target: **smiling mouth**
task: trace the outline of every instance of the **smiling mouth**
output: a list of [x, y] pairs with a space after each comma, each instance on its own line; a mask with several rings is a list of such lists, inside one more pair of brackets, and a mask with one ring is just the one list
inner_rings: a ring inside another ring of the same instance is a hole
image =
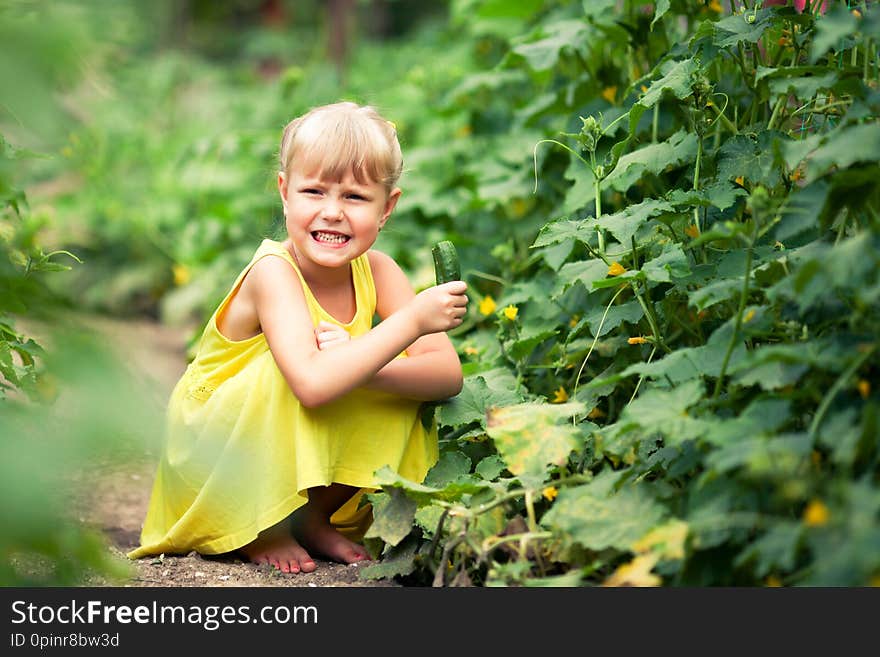
[[333, 245], [341, 245], [349, 241], [351, 237], [347, 235], [340, 233], [328, 231], [312, 231], [311, 234], [316, 241], [321, 243]]

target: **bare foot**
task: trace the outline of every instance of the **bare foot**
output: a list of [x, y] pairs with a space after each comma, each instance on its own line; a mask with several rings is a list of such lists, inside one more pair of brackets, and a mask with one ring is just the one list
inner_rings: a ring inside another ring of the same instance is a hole
[[294, 532], [303, 544], [311, 550], [337, 562], [349, 564], [372, 559], [365, 547], [348, 539], [338, 532], [326, 519], [317, 513], [308, 513], [308, 508], [303, 508], [304, 513], [295, 519]]
[[313, 572], [317, 567], [314, 561], [308, 553], [293, 537], [290, 533], [290, 523], [286, 520], [260, 533], [257, 539], [237, 550], [252, 562], [257, 564], [268, 563], [285, 573]]

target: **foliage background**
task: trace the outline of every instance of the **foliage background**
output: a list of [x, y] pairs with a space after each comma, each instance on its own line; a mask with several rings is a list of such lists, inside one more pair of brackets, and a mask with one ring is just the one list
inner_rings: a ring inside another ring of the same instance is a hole
[[[404, 196], [378, 246], [402, 263], [417, 288], [432, 284], [430, 245], [442, 238], [456, 242], [474, 301], [466, 324], [453, 335], [468, 377], [461, 396], [425, 411], [441, 424], [442, 457], [425, 482], [408, 482], [384, 471], [369, 546], [384, 559], [367, 574], [417, 585], [866, 585], [880, 578], [880, 432], [878, 428], [878, 90], [878, 11], [872, 3], [499, 0], [349, 2], [346, 46], [341, 54], [330, 2], [239, 2], [229, 3], [122, 3], [59, 3], [50, 16], [28, 2], [5, 3], [0, 129], [13, 146], [43, 154], [26, 160], [10, 147], [4, 151], [4, 293], [4, 376], [16, 389], [39, 385], [42, 362], [11, 320], [66, 303], [98, 313], [147, 315], [197, 331], [262, 237], [276, 234], [280, 212], [273, 187], [277, 141], [285, 121], [314, 105], [343, 98], [374, 104], [397, 124], [405, 154]], [[74, 266], [61, 274], [31, 271], [64, 258]]]

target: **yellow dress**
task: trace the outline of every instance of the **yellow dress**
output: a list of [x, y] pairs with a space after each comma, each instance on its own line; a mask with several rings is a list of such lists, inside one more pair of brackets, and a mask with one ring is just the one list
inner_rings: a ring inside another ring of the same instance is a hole
[[228, 340], [217, 328], [217, 318], [235, 294], [249, 269], [264, 256], [282, 257], [299, 275], [313, 324], [325, 319], [343, 327], [354, 337], [370, 331], [377, 299], [367, 253], [351, 262], [357, 307], [353, 320], [345, 325], [328, 314], [315, 299], [292, 257], [281, 243], [265, 239], [204, 328], [195, 358], [173, 390], [168, 404], [166, 444], [158, 468], [139, 546], [127, 555], [132, 558], [165, 553], [219, 554], [240, 548], [255, 539], [259, 532], [279, 522], [308, 501], [307, 488], [338, 482], [362, 489], [330, 519], [340, 531], [354, 540], [362, 536], [371, 520], [370, 506], [358, 506], [362, 492], [376, 487], [373, 472], [387, 465], [409, 479], [421, 481], [438, 456], [436, 427], [427, 432], [419, 418], [419, 402], [394, 395], [359, 388], [330, 403], [312, 409], [301, 406], [278, 369], [263, 333], [241, 341]]

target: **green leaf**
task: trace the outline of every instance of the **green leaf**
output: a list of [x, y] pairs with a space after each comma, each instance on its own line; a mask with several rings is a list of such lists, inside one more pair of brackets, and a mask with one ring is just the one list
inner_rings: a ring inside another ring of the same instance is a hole
[[804, 526], [801, 522], [782, 521], [771, 527], [759, 538], [746, 547], [734, 560], [734, 565], [740, 567], [754, 562], [754, 572], [757, 577], [764, 577], [774, 572], [790, 572], [795, 568], [798, 549], [803, 536]]
[[547, 223], [541, 228], [537, 237], [530, 248], [538, 248], [553, 245], [573, 239], [581, 239], [580, 233], [584, 227], [584, 223], [581, 221], [566, 219], [558, 219]]
[[586, 224], [593, 227], [597, 226], [609, 231], [622, 245], [629, 247], [632, 239], [648, 220], [655, 216], [674, 211], [674, 206], [664, 200], [648, 199], [643, 202], [631, 205], [621, 211], [611, 215], [604, 215], [598, 219], [589, 220]]
[[417, 504], [398, 488], [392, 488], [385, 491], [385, 495], [370, 496], [373, 502], [373, 521], [366, 533], [364, 538], [379, 538], [391, 545], [396, 545], [408, 535], [412, 529]]
[[594, 283], [607, 277], [608, 265], [598, 258], [588, 260], [580, 261], [565, 264], [559, 271], [559, 279], [566, 289], [575, 283], [580, 282], [585, 287], [587, 291], [592, 291]]
[[776, 187], [782, 180], [780, 170], [775, 161], [774, 152], [774, 146], [781, 133], [773, 131], [761, 131], [756, 138], [742, 134], [731, 137], [726, 141], [719, 151], [719, 159], [717, 180], [724, 181], [734, 179], [741, 176], [756, 184], [762, 184], [770, 188]]
[[647, 390], [626, 406], [622, 412], [620, 421], [623, 426], [628, 423], [661, 432], [675, 444], [700, 435], [705, 429], [704, 423], [693, 419], [687, 414], [687, 409], [698, 402], [704, 396], [704, 387], [701, 381], [691, 380], [671, 389], [654, 388]]
[[647, 279], [657, 282], [671, 282], [672, 278], [680, 278], [688, 276], [691, 272], [687, 258], [682, 249], [680, 243], [666, 244], [660, 255], [645, 263], [641, 269]]
[[547, 465], [563, 466], [567, 461], [569, 454], [580, 446], [579, 431], [573, 424], [564, 421], [573, 415], [584, 412], [583, 405], [578, 403], [552, 405], [530, 402], [491, 410], [486, 430], [511, 473], [544, 482], [549, 474]]
[[692, 85], [695, 74], [700, 71], [700, 65], [693, 59], [686, 59], [678, 62], [664, 62], [660, 69], [664, 76], [650, 85], [637, 103], [644, 108], [650, 108], [660, 100], [665, 92], [669, 90], [677, 99], [684, 99], [692, 94]]
[[841, 3], [837, 3], [821, 19], [816, 21], [816, 34], [811, 44], [810, 51], [810, 63], [814, 64], [833, 47], [839, 47], [841, 41], [856, 32], [858, 28], [858, 22], [855, 16]]
[[[744, 14], [735, 13], [714, 23], [714, 45], [723, 48], [731, 47], [743, 42], [756, 44], [765, 31], [772, 26], [775, 13], [772, 9], [763, 9], [756, 12], [746, 10]], [[753, 22], [747, 22], [750, 16], [754, 17]]]
[[[639, 374], [654, 379], [668, 380], [675, 384], [706, 376], [718, 377], [733, 328], [732, 319], [714, 331], [706, 345], [693, 348], [681, 348], [652, 363], [636, 363], [626, 368], [620, 376], [624, 377]], [[731, 355], [729, 367], [733, 367], [740, 362], [746, 353], [744, 345], [740, 344], [734, 350]]]
[[461, 393], [440, 407], [439, 416], [441, 423], [448, 426], [461, 426], [474, 422], [478, 422], [485, 427], [486, 412], [490, 407], [510, 405], [521, 401], [521, 396], [515, 392], [516, 387], [515, 379], [510, 371], [505, 369], [496, 369], [465, 378], [464, 385]]
[[705, 459], [705, 463], [719, 474], [727, 473], [734, 469], [742, 467], [746, 469], [753, 475], [794, 476], [812, 450], [812, 441], [806, 433], [791, 433], [789, 434], [779, 434], [767, 437], [743, 437], [736, 441], [730, 442], [708, 454]]
[[441, 488], [428, 486], [404, 478], [388, 466], [378, 469], [374, 474], [377, 485], [385, 491], [400, 489], [420, 505], [430, 504], [433, 500], [455, 501], [459, 500], [465, 495], [471, 495], [481, 492], [490, 488], [490, 484], [474, 477], [461, 477]]
[[652, 30], [656, 22], [661, 19], [664, 14], [669, 10], [670, 6], [670, 0], [658, 0], [655, 6], [654, 16], [651, 22], [650, 26]]
[[662, 522], [666, 515], [665, 509], [655, 501], [645, 484], [629, 484], [615, 491], [611, 489], [620, 474], [606, 469], [588, 484], [563, 489], [550, 510], [542, 517], [541, 524], [569, 540], [589, 549], [598, 551], [613, 548], [624, 551], [631, 550], [633, 544]]
[[557, 65], [561, 51], [571, 48], [576, 48], [576, 44], [582, 44], [586, 42], [585, 36], [590, 32], [589, 27], [583, 20], [571, 19], [542, 25], [542, 37], [537, 40], [515, 46], [511, 51], [525, 58], [532, 70], [539, 71], [549, 70]]
[[808, 161], [807, 170], [807, 176], [811, 178], [825, 173], [829, 168], [834, 167], [841, 169], [848, 167], [858, 162], [877, 162], [880, 151], [880, 124], [874, 122], [862, 124], [845, 126], [828, 134], [823, 144], [812, 153]]
[[605, 306], [595, 306], [586, 314], [572, 331], [573, 334], [577, 334], [580, 328], [585, 325], [589, 326], [590, 331], [593, 337], [600, 337], [610, 332], [624, 322], [635, 324], [643, 317], [644, 312], [637, 300], [631, 300], [623, 304], [611, 306], [603, 320], [605, 313]]
[[475, 473], [488, 481], [491, 481], [498, 477], [506, 468], [504, 461], [498, 455], [490, 455], [481, 460], [475, 468]]
[[785, 399], [778, 399], [766, 397], [761, 397], [751, 403], [734, 418], [709, 421], [710, 426], [705, 435], [706, 441], [718, 447], [741, 442], [745, 437], [768, 436], [777, 431], [790, 420], [791, 403]]
[[729, 278], [722, 278], [688, 293], [688, 305], [695, 307], [699, 312], [718, 303], [730, 300], [741, 291], [743, 281]]
[[467, 455], [459, 451], [444, 453], [439, 460], [428, 472], [425, 478], [425, 485], [436, 487], [441, 487], [463, 475], [469, 474], [471, 469], [471, 460]]
[[818, 439], [821, 444], [830, 450], [832, 460], [836, 465], [848, 468], [852, 467], [856, 460], [862, 435], [858, 411], [854, 408], [850, 407], [832, 414], [823, 421], [819, 429]]
[[415, 559], [420, 541], [413, 536], [398, 545], [389, 547], [383, 552], [381, 560], [377, 562], [368, 562], [369, 564], [359, 569], [358, 576], [367, 580], [390, 579], [396, 576], [403, 576], [411, 574], [415, 569]]
[[620, 157], [614, 170], [603, 180], [603, 184], [624, 192], [641, 179], [646, 172], [658, 175], [672, 168], [676, 168], [694, 161], [697, 148], [697, 138], [695, 134], [685, 130], [679, 130], [664, 141], [649, 144]]

